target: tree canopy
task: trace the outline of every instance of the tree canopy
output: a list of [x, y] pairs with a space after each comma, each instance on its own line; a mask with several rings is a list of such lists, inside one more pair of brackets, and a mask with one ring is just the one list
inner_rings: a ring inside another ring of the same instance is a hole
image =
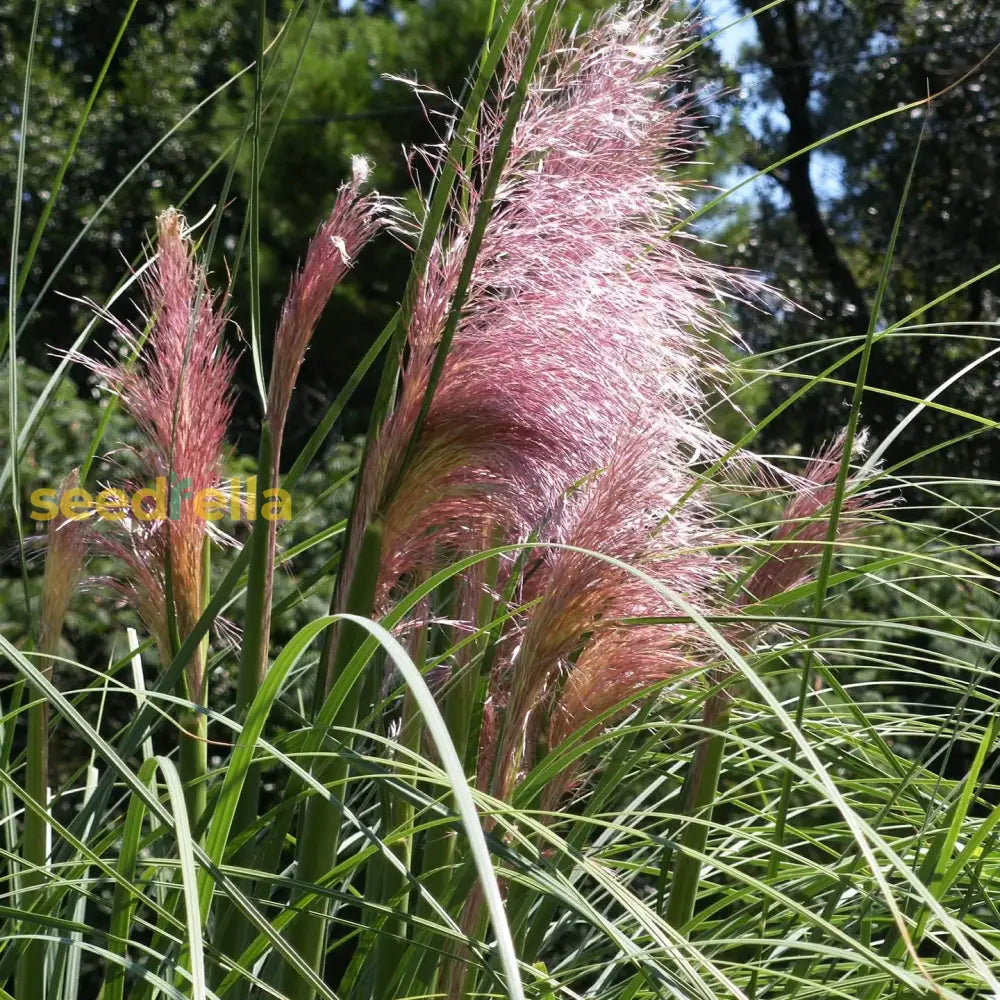
[[[724, 121], [738, 137], [729, 139], [746, 169], [757, 173], [791, 156], [754, 186], [749, 207], [722, 238], [733, 261], [760, 272], [798, 308], [779, 305], [768, 315], [745, 313], [740, 328], [755, 348], [793, 350], [803, 343], [865, 336], [898, 211], [903, 212], [876, 328], [905, 321], [905, 328], [876, 346], [863, 416], [879, 440], [889, 434], [918, 399], [933, 395], [939, 408], [928, 407], [898, 437], [893, 454], [910, 457], [935, 440], [966, 439], [923, 461], [924, 470], [942, 469], [958, 460], [964, 473], [984, 475], [997, 468], [998, 360], [991, 352], [997, 311], [998, 275], [989, 271], [1000, 262], [1000, 219], [995, 196], [1000, 64], [994, 47], [1000, 26], [1000, 4], [970, 0], [928, 3], [909, 0], [789, 0], [773, 7], [760, 0], [739, 0], [732, 12], [753, 15], [753, 30], [738, 57], [739, 88], [724, 99]], [[825, 435], [837, 421], [846, 390], [832, 386], [819, 406], [815, 395], [773, 426], [783, 440], [807, 443]], [[783, 379], [772, 383], [772, 402], [792, 392], [794, 382]], [[833, 360], [828, 353], [811, 362], [816, 372]], [[812, 152], [799, 153], [829, 136], [837, 137]], [[835, 376], [852, 380], [856, 369], [847, 366]], [[972, 369], [939, 392], [968, 365]]]

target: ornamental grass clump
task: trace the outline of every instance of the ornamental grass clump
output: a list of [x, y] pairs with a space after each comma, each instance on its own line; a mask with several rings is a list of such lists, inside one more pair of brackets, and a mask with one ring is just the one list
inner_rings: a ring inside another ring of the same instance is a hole
[[[610, 721], [668, 680], [725, 671], [726, 656], [699, 620], [735, 616], [747, 598], [732, 588], [745, 571], [741, 542], [702, 495], [697, 471], [729, 452], [707, 420], [709, 393], [723, 365], [710, 340], [729, 335], [723, 308], [727, 299], [755, 291], [749, 279], [710, 266], [671, 233], [691, 194], [678, 169], [691, 153], [694, 128], [688, 98], [674, 95], [677, 74], [665, 73], [685, 36], [682, 28], [664, 28], [663, 12], [633, 7], [600, 16], [585, 34], [554, 32], [532, 68], [532, 21], [527, 17], [512, 37], [492, 98], [485, 104], [443, 226], [433, 239], [409, 306], [397, 400], [361, 470], [345, 568], [335, 610], [381, 617], [411, 589], [465, 556], [500, 546], [493, 569], [471, 568], [402, 624], [411, 656], [435, 675], [438, 701], [481, 791], [509, 803], [541, 758]], [[823, 511], [841, 458], [831, 450], [792, 484], [798, 495], [775, 539], [779, 547], [752, 579], [757, 600], [802, 581], [814, 563], [803, 548], [827, 535]], [[299, 844], [299, 873], [309, 882], [331, 867], [337, 852], [338, 808], [316, 799], [308, 811]], [[579, 753], [569, 753], [549, 770], [541, 800], [547, 811], [560, 807], [586, 767]], [[439, 873], [452, 865], [454, 842], [431, 833], [423, 849], [424, 888], [441, 892]], [[750, 455], [736, 454], [727, 464], [729, 489], [772, 480], [775, 472]], [[407, 884], [375, 861], [370, 872], [385, 907], [406, 909]], [[470, 644], [449, 663], [433, 657], [434, 620], [457, 641], [487, 632], [487, 649]], [[373, 707], [363, 696], [379, 686], [357, 682], [336, 724], [350, 728]], [[318, 971], [324, 923], [307, 916], [295, 941]], [[456, 960], [450, 971], [431, 973], [422, 985], [465, 997], [471, 988]], [[365, 634], [351, 624], [341, 628], [335, 668], [345, 670]], [[461, 908], [463, 932], [484, 933], [477, 893]], [[345, 761], [319, 772], [325, 781], [344, 782], [350, 769]], [[453, 150], [424, 152], [443, 178]], [[753, 628], [724, 626], [725, 635], [745, 649]], [[868, 502], [857, 492], [844, 512], [860, 512]], [[384, 823], [399, 822], [399, 810], [385, 809]], [[404, 702], [402, 734], [414, 723]]]
[[[665, 7], [632, 4], [598, 15], [586, 31], [554, 28], [558, 2], [538, 0], [498, 12], [464, 111], [440, 146], [416, 151], [434, 170], [435, 183], [416, 227], [402, 223], [399, 205], [368, 190], [369, 165], [358, 156], [292, 278], [273, 339], [270, 375], [260, 392], [260, 442], [250, 535], [212, 594], [210, 531], [195, 499], [222, 490], [236, 358], [225, 343], [230, 297], [214, 293], [180, 214], [160, 215], [156, 256], [143, 271], [147, 328], [140, 334], [115, 321], [131, 359], [86, 362], [114, 391], [139, 428], [141, 485], [165, 484], [112, 517], [52, 527], [38, 651], [49, 658], [83, 558], [82, 538], [115, 563], [102, 579], [138, 613], [168, 673], [113, 748], [87, 730], [121, 775], [131, 757], [144, 757], [130, 790], [116, 861], [103, 997], [123, 1000], [126, 970], [144, 972], [135, 997], [243, 995], [394, 1000], [407, 996], [525, 995], [521, 973], [531, 967], [548, 996], [589, 995], [598, 955], [557, 994], [538, 958], [542, 941], [560, 919], [590, 921], [623, 953], [607, 996], [641, 995], [625, 979], [670, 967], [653, 985], [665, 989], [692, 922], [739, 675], [775, 623], [771, 610], [812, 579], [832, 546], [862, 530], [878, 506], [867, 478], [851, 471], [854, 432], [842, 434], [796, 477], [723, 440], [712, 425], [712, 399], [728, 379], [729, 303], [759, 295], [753, 279], [707, 263], [681, 231], [696, 189], [683, 178], [697, 147], [697, 123], [678, 66], [689, 35]], [[295, 387], [322, 314], [366, 244], [387, 230], [415, 241], [413, 270], [396, 315], [370, 353], [389, 347], [348, 518], [295, 545], [296, 556], [339, 536], [341, 544], [307, 588], [326, 591], [331, 610], [279, 645], [271, 636], [279, 529], [262, 506], [283, 480], [290, 490], [342, 412], [339, 396], [290, 470], [281, 456]], [[593, 864], [588, 851], [620, 823], [617, 781], [636, 738], [649, 739], [632, 805], [656, 785], [668, 789], [644, 855]], [[575, 887], [584, 874], [616, 902], [626, 873], [638, 872], [622, 930], [605, 926]], [[239, 647], [209, 658], [206, 632], [220, 613], [234, 607], [245, 588]], [[158, 712], [178, 723], [179, 772], [145, 740]], [[771, 524], [744, 525], [731, 508], [752, 509], [760, 496], [783, 511]], [[235, 682], [234, 705], [209, 705], [209, 670]], [[166, 831], [176, 832], [178, 865], [159, 857]], [[630, 951], [632, 932], [656, 936], [647, 956]], [[679, 725], [647, 724], [687, 700]], [[31, 798], [44, 803], [44, 773], [36, 759]], [[208, 718], [222, 766], [208, 770]], [[24, 983], [45, 964], [28, 949]], [[257, 336], [251, 337], [255, 371], [265, 371]], [[753, 777], [770, 783], [774, 753]], [[69, 864], [60, 885], [87, 876]]]
[[[613, 509], [623, 492], [599, 484], [594, 502], [606, 508], [583, 540], [593, 543], [620, 518], [650, 527], [691, 484], [690, 461], [723, 453], [703, 417], [706, 375], [717, 363], [707, 332], [726, 329], [716, 304], [737, 281], [710, 268], [667, 232], [686, 199], [675, 169], [687, 155], [692, 126], [684, 98], [668, 99], [660, 72], [680, 43], [681, 32], [664, 28], [662, 14], [632, 9], [599, 19], [585, 35], [554, 33], [541, 53], [535, 54], [538, 26], [527, 14], [513, 34], [492, 98], [484, 107], [443, 228], [434, 237], [408, 307], [405, 352], [396, 406], [370, 449], [361, 476], [349, 540], [337, 610], [368, 615], [385, 611], [404, 588], [490, 541], [518, 545], [557, 538], [577, 485], [625, 464], [636, 474], [629, 508]], [[488, 740], [508, 691], [514, 691], [491, 791], [507, 797], [522, 765], [507, 758], [533, 757], [522, 743], [547, 728], [545, 698], [579, 638], [593, 631], [593, 619], [550, 623], [565, 638], [532, 654], [533, 631], [520, 616], [497, 638], [498, 660], [480, 732]], [[335, 808], [317, 801], [309, 807], [297, 857], [308, 878], [328, 869], [337, 850]], [[673, 515], [661, 546], [689, 547], [704, 536], [698, 504], [685, 502]], [[351, 624], [340, 628], [334, 673], [344, 669], [364, 635]], [[626, 601], [602, 594], [601, 570], [594, 570], [592, 615], [617, 614]], [[312, 963], [319, 961], [321, 921], [305, 919], [298, 944]], [[473, 574], [457, 583], [456, 606], [481, 607], [483, 594], [461, 594], [477, 580]], [[357, 684], [336, 722], [353, 727], [362, 691]], [[632, 537], [615, 553], [620, 559], [643, 555], [646, 540]], [[685, 568], [698, 590], [712, 586], [711, 556], [700, 574]], [[443, 177], [451, 151], [425, 153]], [[557, 605], [545, 600], [532, 616], [544, 621]], [[523, 628], [528, 645], [513, 657], [515, 637]], [[500, 571], [495, 586], [507, 588], [510, 561]], [[456, 684], [461, 701], [473, 679]], [[467, 733], [453, 730], [452, 739], [465, 746]], [[325, 779], [344, 780], [342, 765]], [[482, 743], [490, 759], [498, 748]]]

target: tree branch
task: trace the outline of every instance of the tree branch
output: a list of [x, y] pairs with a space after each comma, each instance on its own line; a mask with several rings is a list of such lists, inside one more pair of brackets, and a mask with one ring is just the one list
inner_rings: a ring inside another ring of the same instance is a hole
[[[745, 9], [754, 14], [763, 54], [789, 124], [786, 140], [786, 153], [793, 153], [808, 146], [816, 140], [809, 107], [812, 86], [809, 59], [801, 44], [796, 0], [787, 0], [776, 8], [762, 10], [768, 0], [741, 0]], [[787, 163], [782, 179], [782, 186], [788, 193], [796, 222], [817, 264], [830, 281], [839, 297], [852, 306], [848, 321], [862, 332], [868, 324], [869, 305], [853, 273], [834, 242], [822, 214], [810, 174], [811, 153], [804, 153]]]

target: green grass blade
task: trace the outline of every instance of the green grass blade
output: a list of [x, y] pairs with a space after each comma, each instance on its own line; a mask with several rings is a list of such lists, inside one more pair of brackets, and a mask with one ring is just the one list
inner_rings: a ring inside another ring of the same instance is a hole
[[501, 894], [475, 804], [468, 786], [463, 765], [459, 758], [435, 700], [421, 674], [401, 645], [383, 627], [357, 616], [344, 614], [343, 618], [366, 630], [377, 639], [412, 692], [451, 784], [456, 803], [467, 837], [496, 938], [499, 957], [505, 976], [507, 995], [513, 1000], [523, 1000], [524, 995], [519, 966]]
[[159, 756], [154, 758], [164, 779], [174, 820], [177, 845], [181, 867], [181, 894], [183, 901], [188, 935], [184, 951], [186, 962], [182, 959], [182, 967], [188, 963], [192, 988], [192, 1000], [206, 1000], [207, 996], [201, 916], [198, 900], [197, 874], [193, 850], [194, 838], [189, 822], [186, 801], [187, 795], [176, 768], [169, 758]]
[[[120, 885], [116, 886], [111, 908], [109, 934], [111, 952], [121, 959], [121, 963], [112, 963], [107, 967], [101, 994], [104, 1000], [124, 1000], [125, 968], [124, 964], [131, 926], [138, 901], [136, 893]], [[118, 857], [118, 869], [127, 882], [134, 882], [142, 830], [142, 823], [146, 808], [142, 799], [136, 796], [130, 800], [122, 834], [121, 846]], [[154, 758], [149, 756], [140, 767], [136, 778], [145, 785], [150, 786], [159, 763]]]

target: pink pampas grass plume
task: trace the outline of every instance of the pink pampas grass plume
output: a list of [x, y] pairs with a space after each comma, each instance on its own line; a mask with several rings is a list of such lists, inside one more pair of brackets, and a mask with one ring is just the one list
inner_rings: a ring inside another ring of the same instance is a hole
[[[695, 464], [725, 452], [706, 419], [706, 392], [719, 362], [707, 343], [709, 332], [728, 332], [718, 304], [751, 285], [700, 260], [669, 231], [686, 206], [686, 190], [675, 169], [690, 155], [692, 124], [684, 101], [670, 101], [662, 71], [683, 36], [683, 28], [664, 28], [662, 10], [647, 12], [637, 5], [598, 17], [588, 33], [554, 37], [529, 88], [448, 356], [420, 431], [414, 435], [443, 331], [447, 323], [474, 215], [483, 200], [477, 183], [493, 162], [506, 107], [518, 79], [527, 30], [515, 41], [476, 140], [475, 162], [452, 206], [452, 222], [433, 249], [413, 306], [398, 402], [363, 470], [354, 536], [374, 516], [385, 521], [380, 598], [384, 607], [398, 581], [418, 577], [498, 536], [508, 542], [554, 539], [617, 558], [642, 568], [704, 614], [735, 611], [722, 596], [721, 582], [737, 574], [734, 561], [717, 554], [733, 542], [706, 508], [682, 498], [692, 486]], [[499, 762], [500, 777], [488, 787], [505, 796], [531, 763], [534, 746], [544, 735], [552, 747], [614, 707], [672, 676], [716, 662], [716, 649], [690, 622], [632, 628], [626, 619], [687, 615], [626, 571], [583, 553], [548, 552], [522, 600], [537, 592], [544, 599], [504, 642], [517, 648], [502, 658], [491, 686], [481, 757]], [[800, 548], [809, 539], [785, 525], [777, 538], [786, 541], [781, 579], [773, 565], [770, 587], [783, 586], [813, 569]], [[804, 495], [815, 506], [820, 494], [808, 486]]]
[[362, 190], [370, 175], [370, 165], [363, 157], [355, 156], [352, 160], [352, 180], [339, 188], [333, 209], [310, 243], [304, 263], [293, 279], [283, 307], [275, 339], [267, 409], [274, 442], [276, 469], [280, 456], [280, 447], [289, 404], [308, 346], [320, 317], [334, 290], [347, 273], [361, 250], [385, 223], [384, 204], [376, 194], [363, 194]]
[[[842, 433], [811, 460], [783, 514], [782, 518], [770, 541], [767, 557], [746, 583], [742, 603], [747, 604], [763, 601], [802, 585], [812, 576], [820, 560], [829, 535], [829, 512], [836, 493], [836, 483], [844, 455], [846, 436]], [[848, 541], [873, 520], [871, 514], [884, 505], [863, 489], [857, 477], [849, 476], [838, 523], [835, 544]], [[865, 445], [862, 439], [855, 446], [860, 450]]]
[[[694, 541], [672, 536], [679, 526], [701, 526], [701, 546], [721, 546], [728, 540], [710, 523], [711, 512], [695, 512], [693, 524], [689, 513], [675, 510], [645, 545], [667, 544], [669, 550], [659, 559], [649, 555], [632, 560], [701, 613], [733, 615], [739, 607], [789, 591], [808, 581], [816, 571], [829, 530], [829, 507], [834, 497], [845, 441], [843, 433], [811, 460], [772, 538], [773, 551], [752, 576], [738, 604], [727, 602], [719, 586], [723, 573], [729, 577], [737, 567], [733, 557], [711, 556]], [[660, 683], [700, 668], [716, 668], [724, 679], [727, 669], [715, 643], [693, 622], [613, 627], [594, 629], [570, 665], [550, 717], [547, 744], [551, 751], [575, 734], [580, 735], [612, 709], [641, 696]], [[872, 522], [871, 513], [882, 505], [856, 478], [849, 478], [835, 545], [848, 540]], [[676, 607], [652, 612], [637, 603], [630, 614], [627, 596], [618, 598], [619, 618], [642, 618], [653, 614], [686, 616]], [[555, 807], [574, 775], [574, 767], [551, 782], [544, 795], [544, 808]], [[741, 623], [726, 630], [737, 646], [747, 647], [758, 632], [751, 624]], [[543, 585], [547, 594], [558, 594], [567, 584], [548, 579]], [[725, 687], [710, 700], [716, 713], [728, 699]], [[678, 572], [674, 559], [687, 551], [689, 573]], [[632, 472], [629, 477], [633, 483], [643, 477]]]
[[705, 333], [725, 328], [715, 304], [731, 281], [666, 234], [685, 202], [685, 188], [673, 167], [688, 154], [691, 124], [683, 104], [666, 102], [664, 82], [653, 73], [664, 65], [682, 35], [660, 25], [662, 17], [631, 8], [623, 14], [604, 15], [587, 35], [558, 35], [534, 77], [503, 173], [450, 352], [417, 441], [412, 440], [438, 346], [449, 314], [473, 218], [483, 198], [477, 182], [493, 160], [503, 115], [518, 76], [520, 54], [515, 44], [477, 138], [476, 161], [453, 205], [453, 221], [435, 247], [415, 298], [398, 404], [365, 465], [353, 538], [373, 516], [384, 517], [386, 532], [382, 595], [404, 576], [468, 551], [498, 527], [508, 541], [524, 539], [555, 510], [571, 485], [610, 463], [622, 430], [670, 418], [672, 436], [688, 455], [718, 455], [721, 446], [702, 421], [704, 382], [717, 365]]
[[[361, 194], [371, 167], [363, 157], [353, 157], [353, 179], [339, 188], [333, 209], [310, 243], [303, 266], [294, 276], [283, 306], [275, 340], [268, 394], [266, 418], [271, 450], [270, 469], [261, 469], [262, 476], [269, 475], [269, 481], [262, 486], [262, 495], [278, 485], [283, 438], [291, 398], [309, 345], [320, 317], [334, 290], [347, 273], [358, 253], [386, 222], [384, 204], [376, 194]], [[253, 613], [258, 614], [261, 622], [259, 648], [247, 646], [244, 651], [245, 659], [255, 658], [253, 670], [258, 682], [265, 676], [267, 665], [278, 524], [271, 519], [266, 525], [266, 567], [261, 595], [251, 595]], [[250, 683], [242, 683], [239, 689], [238, 702], [249, 695]], [[248, 662], [240, 671], [251, 669]], [[266, 441], [266, 433], [262, 438], [262, 449]], [[257, 530], [265, 530], [260, 523]]]
[[[597, 628], [570, 665], [550, 717], [547, 744], [551, 751], [575, 734], [584, 736], [601, 716], [651, 690], [657, 684], [699, 668], [718, 667], [724, 679], [726, 671], [714, 642], [693, 622]], [[829, 533], [829, 508], [834, 496], [845, 443], [843, 433], [811, 460], [772, 538], [773, 549], [746, 586], [738, 607], [794, 590], [814, 575]], [[658, 564], [654, 558], [649, 570], [703, 614], [732, 614], [738, 609], [725, 601], [718, 586], [722, 571], [731, 574], [735, 568], [733, 558], [703, 559], [700, 595], [694, 579], [678, 574], [669, 558]], [[850, 477], [834, 544], [846, 542], [872, 522], [871, 513], [882, 505], [856, 478]], [[550, 782], [543, 797], [543, 809], [556, 806], [579, 768], [576, 764]], [[758, 633], [752, 623], [741, 623], [727, 629], [730, 639], [745, 649]], [[726, 687], [710, 697], [706, 718], [719, 712], [728, 699]], [[703, 530], [703, 543], [718, 545], [725, 540], [706, 524]], [[644, 618], [650, 614], [638, 606], [630, 616], [626, 604], [622, 617]], [[559, 593], [560, 583], [549, 580], [544, 584], [548, 593]], [[663, 528], [659, 536], [670, 543], [670, 528]], [[673, 608], [659, 613], [685, 616]], [[634, 564], [647, 568], [639, 559]]]
[[[491, 707], [503, 717], [503, 738], [498, 746], [483, 747], [484, 760], [497, 759], [499, 768], [492, 784], [493, 793], [504, 797], [531, 766], [534, 748], [542, 734], [551, 749], [611, 707], [705, 661], [706, 643], [694, 625], [681, 622], [635, 628], [628, 620], [651, 617], [686, 617], [685, 607], [663, 595], [672, 592], [705, 614], [721, 603], [719, 583], [729, 564], [711, 550], [722, 539], [707, 510], [691, 500], [679, 503], [692, 479], [674, 443], [650, 430], [621, 443], [611, 466], [569, 498], [555, 526], [554, 540], [573, 548], [540, 550], [541, 564], [526, 585], [522, 598], [539, 597], [524, 625], [517, 649], [499, 663], [492, 678]], [[662, 592], [621, 565], [635, 568], [665, 586]]]
[[[128, 569], [128, 580], [115, 588], [132, 598], [147, 627], [156, 637], [166, 660], [171, 654], [166, 595], [168, 568], [180, 641], [192, 631], [202, 611], [202, 550], [208, 524], [195, 508], [197, 497], [219, 487], [225, 437], [232, 411], [232, 381], [235, 359], [221, 341], [227, 315], [208, 287], [206, 272], [194, 259], [182, 217], [171, 208], [157, 219], [158, 249], [155, 261], [143, 281], [151, 332], [141, 349], [134, 333], [118, 322], [116, 327], [129, 346], [140, 353], [135, 368], [80, 359], [110, 383], [144, 435], [147, 445], [139, 456], [146, 476], [164, 492], [149, 504], [138, 519], [123, 511], [120, 534], [104, 538], [105, 550], [122, 559]], [[190, 695], [198, 701], [202, 693], [202, 667], [197, 656], [188, 668]]]

